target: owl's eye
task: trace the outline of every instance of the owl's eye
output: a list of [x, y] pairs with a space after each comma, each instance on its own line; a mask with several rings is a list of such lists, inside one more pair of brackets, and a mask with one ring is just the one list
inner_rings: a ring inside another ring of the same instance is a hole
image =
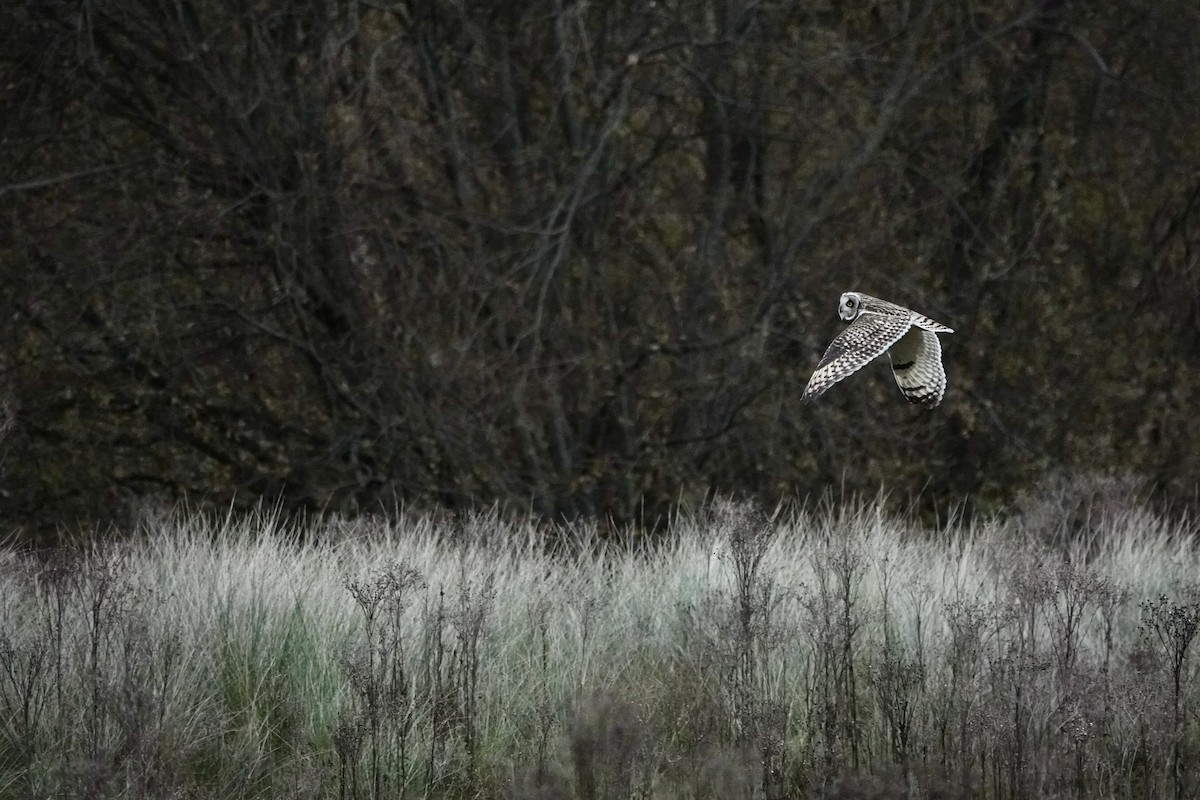
[[847, 301], [847, 305], [849, 308], [853, 308], [855, 306], [856, 302], [853, 298], [848, 298]]

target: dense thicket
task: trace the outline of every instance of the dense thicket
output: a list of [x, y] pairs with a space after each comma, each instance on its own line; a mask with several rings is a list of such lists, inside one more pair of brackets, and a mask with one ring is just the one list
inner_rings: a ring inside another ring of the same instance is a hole
[[[268, 2], [127, 0], [85, 4], [50, 0], [0, 9], [0, 281], [0, 367], [14, 425], [4, 444], [4, 517], [32, 526], [119, 515], [145, 497], [283, 498], [289, 507], [369, 508], [398, 500], [455, 506], [501, 500], [551, 515], [647, 516], [715, 489], [774, 498], [839, 488], [1000, 500], [1051, 471], [1118, 468], [1147, 478], [1175, 498], [1192, 498], [1200, 465], [1200, 419], [1192, 412], [1200, 379], [1200, 13], [1191, 0], [828, 3], [804, 0], [613, 2]], [[852, 287], [910, 304], [957, 329], [944, 343], [951, 388], [935, 413], [905, 406], [882, 366], [805, 408], [797, 398], [822, 349], [838, 329], [836, 297]]]

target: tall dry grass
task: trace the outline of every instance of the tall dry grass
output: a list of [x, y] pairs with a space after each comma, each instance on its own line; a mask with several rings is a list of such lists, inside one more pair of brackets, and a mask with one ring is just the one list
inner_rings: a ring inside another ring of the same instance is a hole
[[270, 514], [226, 520], [184, 513], [148, 522], [125, 542], [47, 553], [0, 552], [0, 797], [709, 797], [1185, 797], [1199, 781], [1194, 638], [1200, 623], [1200, 565], [1193, 526], [1129, 505], [1055, 516], [1044, 504], [1010, 520], [954, 520], [934, 530], [885, 514], [878, 502], [832, 506], [772, 519], [747, 506], [727, 503], [675, 523], [655, 542], [607, 543], [586, 526], [550, 529], [488, 515], [324, 520], [290, 528]]

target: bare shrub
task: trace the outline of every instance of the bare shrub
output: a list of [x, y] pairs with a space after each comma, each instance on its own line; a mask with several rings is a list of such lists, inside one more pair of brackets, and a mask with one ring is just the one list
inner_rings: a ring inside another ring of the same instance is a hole
[[404, 615], [414, 592], [425, 587], [424, 579], [417, 570], [398, 562], [387, 565], [368, 577], [346, 579], [345, 585], [363, 615], [365, 642], [343, 658], [343, 666], [357, 700], [357, 709], [344, 711], [333, 736], [341, 766], [340, 784], [342, 795], [357, 796], [359, 757], [365, 737], [367, 745], [367, 780], [375, 798], [408, 786], [410, 778], [410, 739], [417, 711], [410, 661], [412, 643], [407, 633]]
[[1043, 477], [1035, 487], [1020, 494], [1013, 503], [1015, 515], [1022, 529], [1044, 543], [1052, 545], [1080, 544], [1090, 548], [1096, 544], [1095, 537], [1111, 527], [1118, 518], [1144, 505], [1146, 492], [1142, 481], [1132, 474], [1088, 472], [1060, 472]]
[[1183, 600], [1169, 600], [1165, 595], [1141, 602], [1142, 618], [1142, 637], [1147, 649], [1160, 657], [1170, 676], [1172, 717], [1171, 722], [1171, 762], [1175, 796], [1180, 799], [1192, 784], [1191, 778], [1194, 773], [1194, 767], [1185, 768], [1185, 761], [1194, 761], [1193, 751], [1184, 752], [1188, 738], [1185, 731], [1187, 711], [1183, 684], [1189, 653], [1200, 627], [1200, 588], [1193, 584], [1183, 591]]

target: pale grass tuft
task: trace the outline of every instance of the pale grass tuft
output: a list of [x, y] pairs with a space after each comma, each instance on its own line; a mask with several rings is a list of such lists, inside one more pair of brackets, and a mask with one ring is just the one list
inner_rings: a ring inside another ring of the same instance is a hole
[[956, 520], [934, 531], [886, 514], [877, 502], [766, 516], [749, 506], [728, 504], [679, 520], [655, 542], [629, 546], [602, 539], [594, 527], [558, 528], [483, 514], [316, 520], [290, 525], [275, 513], [219, 518], [184, 512], [153, 520], [124, 544], [36, 561], [9, 550], [0, 555], [0, 784], [8, 796], [31, 797], [97, 787], [96, 797], [297, 792], [346, 796], [715, 796], [731, 789], [754, 797], [878, 791], [867, 786], [968, 794], [985, 785], [1004, 795], [1039, 796], [1070, 785], [1117, 797], [1184, 784], [1199, 752], [1194, 710], [1195, 576], [1200, 574], [1194, 526], [1137, 508], [1107, 508], [1072, 540], [1048, 540], [1044, 505], [1035, 531], [1019, 519]]

